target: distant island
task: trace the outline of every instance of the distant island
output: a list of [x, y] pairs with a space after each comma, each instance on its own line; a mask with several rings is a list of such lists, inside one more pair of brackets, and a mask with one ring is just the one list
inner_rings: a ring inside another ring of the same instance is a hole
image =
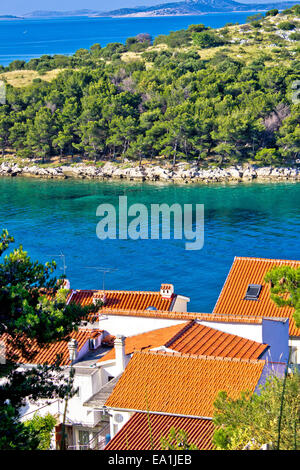
[[274, 2], [262, 4], [247, 4], [241, 3], [231, 0], [186, 0], [188, 1], [165, 3], [148, 7], [123, 8], [104, 12], [86, 9], [70, 11], [49, 11], [39, 10], [23, 15], [27, 18], [47, 18], [79, 16], [100, 17], [143, 17], [166, 16], [200, 15], [207, 13], [212, 13], [252, 11], [266, 11], [275, 8], [281, 10], [292, 7], [297, 2]]
[[22, 19], [24, 18], [12, 15], [0, 15], [0, 20], [3, 19], [1, 20], [16, 19]]

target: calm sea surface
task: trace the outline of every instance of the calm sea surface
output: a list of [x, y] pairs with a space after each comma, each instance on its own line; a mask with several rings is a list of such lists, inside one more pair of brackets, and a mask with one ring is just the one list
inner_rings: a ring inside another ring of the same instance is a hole
[[207, 26], [215, 28], [222, 27], [228, 22], [238, 22], [242, 24], [251, 13], [219, 13], [197, 16], [138, 18], [81, 18], [37, 19], [15, 20], [0, 20], [0, 64], [7, 66], [14, 59], [28, 60], [35, 57], [39, 57], [44, 54], [72, 54], [80, 48], [88, 48], [95, 43], [100, 43], [102, 47], [111, 42], [125, 42], [127, 38], [145, 32], [155, 37], [160, 34], [167, 34], [171, 31], [187, 28], [191, 24], [203, 23]]
[[[107, 267], [117, 269], [106, 275], [105, 289], [158, 290], [162, 281], [174, 283], [176, 292], [191, 297], [189, 311], [211, 312], [233, 261], [234, 256], [250, 256], [271, 258], [300, 259], [300, 184], [255, 184], [196, 186], [185, 186], [115, 183], [72, 180], [62, 181], [0, 178], [0, 228], [6, 227], [16, 240], [16, 245], [22, 244], [32, 257], [44, 262], [54, 258], [58, 263], [57, 275], [62, 273], [60, 259], [54, 256], [63, 252], [66, 258], [67, 274], [73, 288], [102, 288], [102, 273], [91, 267]], [[144, 203], [150, 212], [150, 204], [156, 203], [205, 204], [205, 238], [204, 249], [197, 251], [186, 251], [184, 240], [99, 240], [96, 235], [96, 226], [100, 219], [96, 215], [97, 205], [107, 202], [118, 207], [118, 197], [128, 195], [128, 205], [135, 203]]]

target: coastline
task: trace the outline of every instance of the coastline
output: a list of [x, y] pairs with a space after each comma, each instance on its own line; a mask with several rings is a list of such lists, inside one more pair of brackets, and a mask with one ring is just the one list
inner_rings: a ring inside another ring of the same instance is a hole
[[169, 166], [165, 166], [154, 164], [140, 165], [135, 166], [127, 163], [119, 164], [108, 162], [98, 165], [90, 165], [79, 163], [72, 165], [60, 164], [53, 166], [41, 166], [32, 164], [21, 166], [16, 163], [5, 161], [0, 164], [0, 176], [5, 177], [23, 177], [47, 179], [90, 179], [106, 181], [117, 181], [160, 182], [174, 184], [196, 184], [246, 182], [300, 182], [300, 166], [294, 167], [283, 167], [267, 166], [261, 167], [254, 165], [235, 165], [224, 168], [219, 167], [203, 169], [198, 168], [196, 164], [179, 163], [175, 165], [174, 170]]

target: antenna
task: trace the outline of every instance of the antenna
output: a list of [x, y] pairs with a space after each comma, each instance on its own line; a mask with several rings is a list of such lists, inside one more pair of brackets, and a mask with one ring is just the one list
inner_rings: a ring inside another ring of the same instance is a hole
[[117, 268], [113, 268], [97, 266], [87, 266], [86, 269], [94, 269], [99, 272], [102, 272], [103, 275], [102, 282], [103, 287], [102, 290], [105, 291], [105, 275], [108, 273], [113, 272], [117, 270]]
[[66, 275], [66, 271], [67, 265], [66, 266], [65, 256], [63, 252], [60, 252], [60, 254], [54, 254], [56, 255], [49, 254], [46, 256], [56, 257], [60, 257], [62, 261], [62, 267], [59, 268], [62, 270], [63, 270], [63, 274]]

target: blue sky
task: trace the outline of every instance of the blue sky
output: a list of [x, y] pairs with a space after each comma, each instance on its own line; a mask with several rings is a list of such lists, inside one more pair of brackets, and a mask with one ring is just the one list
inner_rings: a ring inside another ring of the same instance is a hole
[[[42, 0], [27, 0], [25, 3], [24, 0], [12, 0], [8, 2], [2, 2], [6, 4], [0, 6], [0, 14], [12, 14], [21, 15], [36, 10], [56, 10], [61, 11], [83, 9], [93, 9], [100, 11], [110, 10], [125, 7], [130, 7], [146, 5], [154, 5], [177, 0], [111, 0], [108, 2], [104, 0]], [[265, 3], [271, 0], [239, 0], [243, 3]], [[274, 0], [275, 4], [276, 0]]]

